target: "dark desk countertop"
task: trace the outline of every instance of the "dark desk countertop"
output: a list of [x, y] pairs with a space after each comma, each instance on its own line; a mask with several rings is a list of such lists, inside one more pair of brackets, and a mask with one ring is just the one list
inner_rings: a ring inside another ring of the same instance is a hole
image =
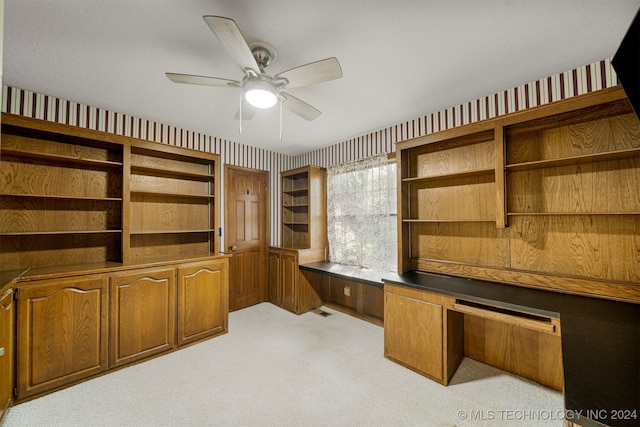
[[[418, 272], [409, 272], [401, 275], [384, 275], [384, 282], [510, 308], [520, 309], [525, 308], [529, 311], [560, 317], [564, 376], [565, 408], [580, 414], [597, 414], [600, 419], [594, 419], [608, 425], [640, 426], [640, 305], [597, 298], [579, 296], [470, 279]], [[615, 419], [616, 415], [624, 415], [623, 410], [635, 411], [635, 418], [628, 416], [624, 420]]]
[[300, 270], [309, 271], [330, 276], [349, 280], [367, 285], [383, 288], [382, 273], [366, 269], [360, 267], [341, 264], [325, 261], [320, 261], [299, 265]]

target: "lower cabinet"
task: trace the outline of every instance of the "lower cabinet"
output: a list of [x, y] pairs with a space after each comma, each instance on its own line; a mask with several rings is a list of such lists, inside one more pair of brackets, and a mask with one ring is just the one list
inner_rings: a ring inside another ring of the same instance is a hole
[[108, 306], [107, 275], [92, 275], [87, 277], [42, 280], [31, 282], [28, 287], [19, 288], [17, 300], [18, 315], [17, 344], [17, 399], [47, 391], [79, 380], [107, 370]]
[[269, 247], [269, 281], [268, 285], [270, 302], [282, 308], [297, 314], [306, 312], [323, 304], [320, 292], [299, 269], [300, 263], [324, 260], [324, 249], [294, 249]]
[[119, 366], [175, 348], [176, 301], [175, 297], [176, 293], [175, 269], [170, 268], [135, 270], [116, 275], [110, 277], [110, 302], [111, 306], [110, 339], [110, 354], [109, 361], [111, 367]]
[[443, 380], [443, 362], [442, 358], [443, 342], [442, 317], [443, 309], [441, 305], [419, 300], [405, 296], [388, 293], [385, 299], [385, 356], [440, 382]]
[[298, 259], [297, 250], [270, 249], [269, 254], [269, 297], [271, 302], [289, 311], [296, 313], [298, 310], [297, 298], [299, 269], [298, 268]]
[[13, 293], [13, 289], [7, 289], [0, 297], [0, 421], [11, 401], [13, 397], [14, 379], [14, 343], [14, 314]]
[[[15, 387], [18, 401], [55, 390], [111, 369], [173, 350], [179, 346], [226, 332], [228, 323], [228, 261], [226, 257], [195, 261], [127, 269], [92, 271], [74, 276], [18, 281], [15, 288], [17, 299], [15, 303], [17, 326], [12, 324], [13, 296], [3, 294], [0, 303], [0, 348], [4, 349], [4, 355], [0, 354], [0, 411], [10, 401]], [[12, 375], [12, 331], [16, 331], [16, 355], [15, 380]]]
[[464, 356], [463, 315], [447, 309], [453, 304], [454, 299], [445, 296], [392, 285], [385, 285], [384, 304], [384, 356], [402, 365], [442, 384], [447, 385]]
[[178, 331], [177, 335], [178, 345], [190, 343], [201, 339], [219, 334], [227, 330], [228, 314], [228, 263], [226, 259], [220, 261], [202, 262], [182, 265], [177, 269], [178, 281]]

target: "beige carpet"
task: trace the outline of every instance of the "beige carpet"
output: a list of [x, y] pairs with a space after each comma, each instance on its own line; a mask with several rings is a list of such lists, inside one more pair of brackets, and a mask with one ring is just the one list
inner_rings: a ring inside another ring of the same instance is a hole
[[2, 422], [2, 427], [25, 426], [404, 426], [562, 426], [562, 394], [465, 357], [450, 386], [444, 387], [383, 358], [383, 328], [328, 309], [333, 315], [325, 317], [312, 313], [296, 316], [267, 303], [230, 313], [230, 330], [228, 334], [13, 407]]

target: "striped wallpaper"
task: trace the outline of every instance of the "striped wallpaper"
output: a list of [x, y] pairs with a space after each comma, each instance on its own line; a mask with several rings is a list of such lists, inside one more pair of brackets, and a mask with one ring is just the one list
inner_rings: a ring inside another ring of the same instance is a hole
[[618, 80], [610, 59], [601, 61], [514, 88], [460, 105], [426, 115], [297, 156], [290, 156], [143, 119], [9, 86], [2, 86], [2, 112], [10, 113], [183, 147], [219, 154], [224, 164], [270, 171], [271, 206], [270, 215], [271, 245], [278, 245], [280, 241], [280, 187], [279, 172], [310, 164], [325, 167], [355, 161], [377, 155], [395, 152], [395, 143], [435, 132], [526, 109], [578, 95], [617, 85]]

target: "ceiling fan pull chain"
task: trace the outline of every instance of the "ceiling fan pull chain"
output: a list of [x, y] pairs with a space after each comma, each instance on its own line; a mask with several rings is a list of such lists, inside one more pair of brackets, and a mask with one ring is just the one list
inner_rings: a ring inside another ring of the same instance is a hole
[[240, 136], [242, 133], [242, 99], [242, 93], [240, 94], [239, 103], [239, 130]]
[[279, 97], [279, 117], [280, 127], [279, 131], [280, 141], [282, 141], [282, 97]]

